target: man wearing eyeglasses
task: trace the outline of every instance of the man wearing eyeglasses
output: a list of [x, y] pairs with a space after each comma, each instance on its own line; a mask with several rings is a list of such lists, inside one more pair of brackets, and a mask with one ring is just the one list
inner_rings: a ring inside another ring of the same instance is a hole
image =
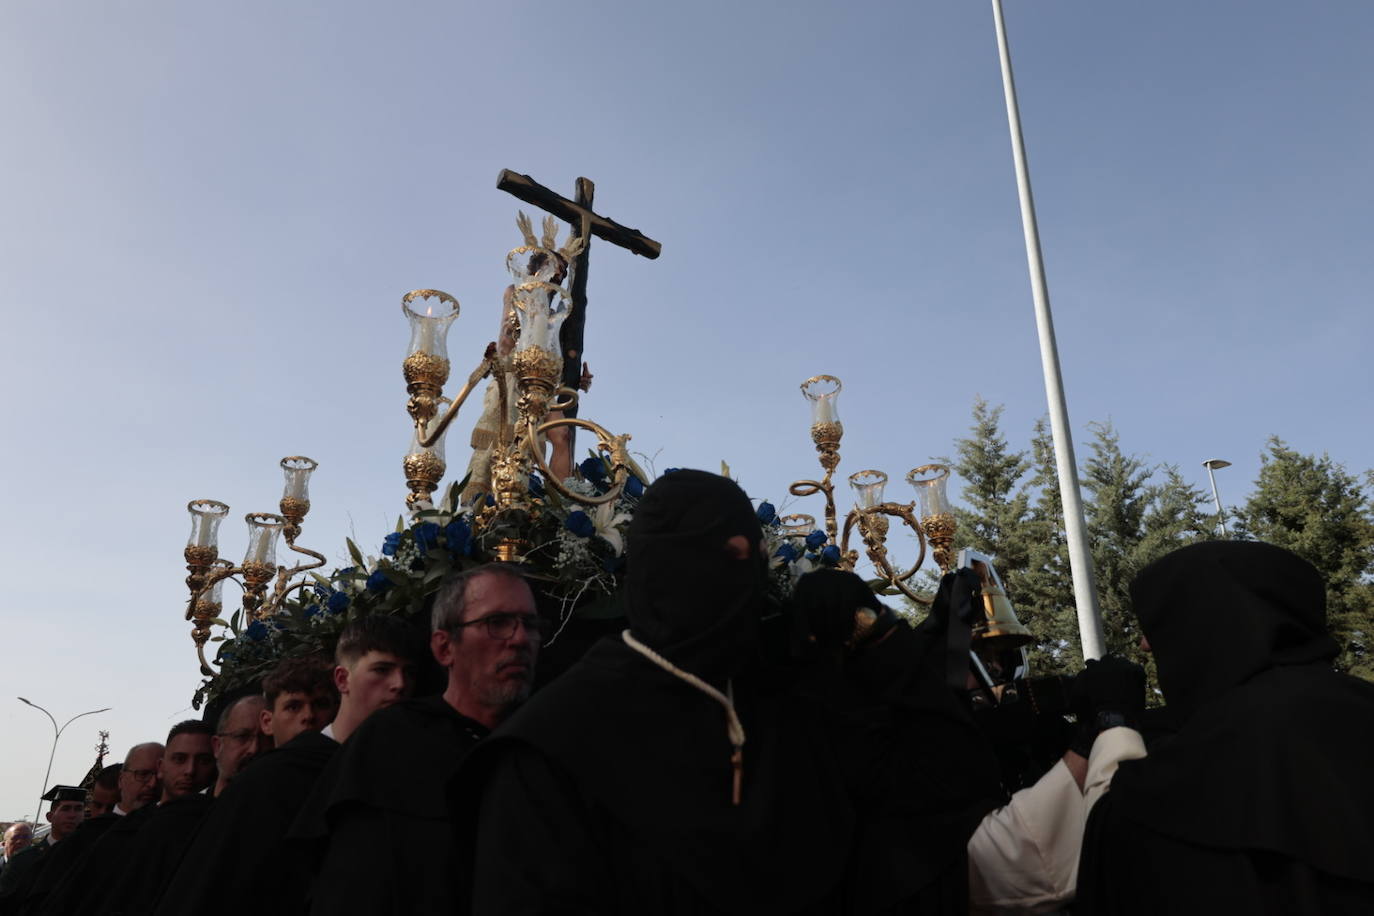
[[231, 781], [249, 761], [270, 748], [270, 740], [260, 729], [260, 715], [265, 706], [265, 699], [259, 694], [252, 694], [239, 699], [227, 707], [219, 716], [215, 734], [212, 739], [212, 748], [218, 768], [218, 776], [213, 792], [214, 797], [219, 797]]
[[444, 802], [447, 786], [467, 752], [530, 694], [538, 652], [546, 632], [546, 623], [539, 617], [533, 593], [517, 568], [492, 563], [450, 578], [436, 596], [432, 615], [430, 649], [448, 676], [442, 695], [413, 699], [382, 710], [365, 720], [331, 762], [319, 785], [328, 787], [328, 797], [303, 812], [292, 832], [315, 839], [321, 863], [313, 885], [312, 914], [455, 913], [461, 904], [453, 880], [460, 860]]

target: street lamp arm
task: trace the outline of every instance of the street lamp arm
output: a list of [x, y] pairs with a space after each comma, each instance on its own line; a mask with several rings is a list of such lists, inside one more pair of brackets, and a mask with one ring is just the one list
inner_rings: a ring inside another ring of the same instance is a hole
[[104, 708], [100, 709], [84, 712], [74, 716], [61, 726], [57, 733], [58, 733], [59, 738], [62, 731], [75, 720], [82, 717], [107, 711], [110, 711], [111, 708]]
[[54, 729], [56, 735], [60, 735], [60, 731], [54, 718], [48, 710], [41, 706], [23, 697], [17, 697], [20, 701], [33, 708], [37, 709], [45, 714], [49, 719]]

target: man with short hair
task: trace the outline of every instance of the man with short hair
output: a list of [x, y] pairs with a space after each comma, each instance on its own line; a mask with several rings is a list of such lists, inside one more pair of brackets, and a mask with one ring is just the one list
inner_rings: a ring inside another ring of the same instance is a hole
[[119, 800], [119, 775], [122, 770], [122, 764], [113, 764], [102, 769], [96, 777], [88, 795], [86, 816], [88, 820], [112, 813]]
[[3, 860], [6, 864], [31, 844], [32, 840], [33, 825], [26, 821], [19, 821], [10, 825], [5, 831], [3, 837]]
[[[274, 713], [285, 712], [295, 699], [316, 696], [339, 685], [338, 711], [329, 729], [334, 735], [304, 730], [285, 744], [255, 760], [236, 777], [194, 841], [183, 866], [172, 877], [155, 912], [172, 916], [193, 912], [204, 916], [255, 911], [294, 913], [304, 909], [308, 879], [295, 846], [286, 839], [287, 830], [337, 747], [371, 712], [409, 695], [418, 651], [409, 627], [398, 617], [371, 615], [351, 621], [340, 635], [332, 670], [319, 659], [310, 660], [305, 676], [285, 664], [265, 681]], [[246, 876], [236, 896], [225, 896], [220, 875], [227, 873]], [[218, 863], [215, 871], [203, 868], [205, 861]], [[275, 724], [280, 725], [283, 717], [275, 715]]]
[[49, 833], [40, 840], [31, 844], [0, 872], [0, 913], [13, 912], [27, 894], [46, 863], [50, 850], [72, 835], [84, 819], [86, 791], [76, 786], [56, 785], [41, 797], [51, 804], [45, 816], [51, 827]]
[[516, 567], [492, 563], [452, 577], [435, 596], [430, 651], [448, 673], [443, 695], [416, 699], [381, 710], [361, 725], [331, 762], [307, 808], [301, 814], [292, 832], [315, 845], [321, 862], [312, 890], [311, 913], [454, 912], [466, 899], [455, 893], [454, 870], [459, 863], [456, 843], [443, 801], [449, 783], [466, 753], [530, 693], [535, 664], [545, 630], [530, 587]]
[[240, 698], [227, 706], [218, 717], [215, 734], [212, 738], [212, 751], [216, 760], [218, 775], [213, 794], [217, 798], [244, 766], [259, 754], [270, 748], [270, 740], [261, 729], [261, 716], [266, 704], [264, 696], [255, 693]]
[[280, 748], [302, 733], [308, 731], [318, 732], [332, 721], [338, 709], [338, 695], [332, 684], [332, 670], [319, 657], [310, 657], [286, 660], [263, 681], [265, 705], [260, 714], [260, 727], [264, 734], [270, 737], [275, 748]]

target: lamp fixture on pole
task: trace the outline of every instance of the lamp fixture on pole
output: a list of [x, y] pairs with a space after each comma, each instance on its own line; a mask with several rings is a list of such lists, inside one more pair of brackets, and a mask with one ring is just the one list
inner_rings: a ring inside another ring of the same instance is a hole
[[1214, 474], [1214, 470], [1231, 466], [1231, 462], [1223, 459], [1215, 458], [1203, 461], [1203, 465], [1208, 469], [1209, 479], [1219, 520], [1219, 525], [1223, 538], [1230, 537], [1225, 524], [1224, 512], [1219, 497]]
[[52, 723], [55, 734], [48, 765], [40, 792], [40, 800], [33, 819], [34, 824], [38, 822], [38, 815], [41, 811], [42, 795], [47, 793], [48, 785], [56, 747], [62, 731], [75, 720], [84, 716], [101, 713], [111, 709], [105, 708], [84, 712], [74, 716], [59, 728], [50, 712], [43, 707], [23, 697], [17, 697], [21, 702], [42, 712], [49, 718]]

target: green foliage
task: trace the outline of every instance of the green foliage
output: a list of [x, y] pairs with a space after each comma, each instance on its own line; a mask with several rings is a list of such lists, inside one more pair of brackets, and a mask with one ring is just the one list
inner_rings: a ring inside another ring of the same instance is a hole
[[1374, 514], [1366, 488], [1374, 484], [1374, 476], [1366, 472], [1365, 483], [1327, 456], [1303, 455], [1288, 447], [1280, 438], [1270, 438], [1253, 493], [1237, 514], [1237, 534], [1287, 548], [1315, 565], [1327, 583], [1328, 623], [1342, 650], [1336, 667], [1374, 681], [1374, 588], [1369, 580], [1374, 571]]

